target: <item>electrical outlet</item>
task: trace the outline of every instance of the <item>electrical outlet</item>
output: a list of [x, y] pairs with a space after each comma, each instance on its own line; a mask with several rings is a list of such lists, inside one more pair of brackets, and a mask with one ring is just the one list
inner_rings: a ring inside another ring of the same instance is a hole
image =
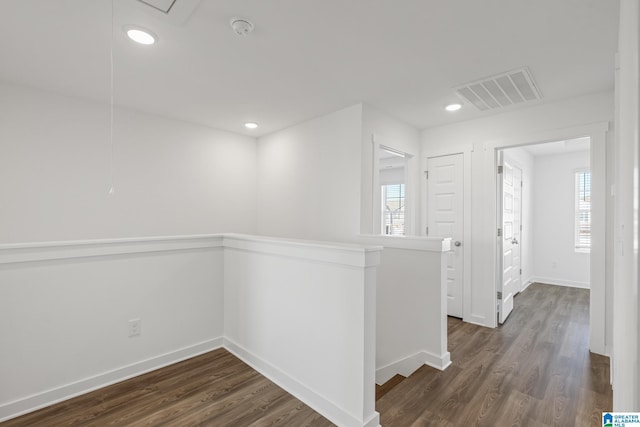
[[139, 319], [130, 319], [128, 323], [129, 328], [129, 332], [128, 336], [130, 337], [139, 336], [141, 333], [141, 319], [137, 318]]

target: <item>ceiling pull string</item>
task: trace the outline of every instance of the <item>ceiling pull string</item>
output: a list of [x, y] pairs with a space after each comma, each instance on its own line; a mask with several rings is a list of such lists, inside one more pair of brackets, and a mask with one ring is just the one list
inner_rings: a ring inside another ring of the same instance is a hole
[[114, 34], [114, 0], [111, 0], [111, 26], [110, 49], [110, 123], [109, 131], [110, 153], [110, 159], [109, 163], [110, 175], [110, 187], [108, 193], [110, 196], [114, 194], [115, 190], [114, 183], [114, 140], [113, 136], [114, 132], [114, 65], [113, 56]]

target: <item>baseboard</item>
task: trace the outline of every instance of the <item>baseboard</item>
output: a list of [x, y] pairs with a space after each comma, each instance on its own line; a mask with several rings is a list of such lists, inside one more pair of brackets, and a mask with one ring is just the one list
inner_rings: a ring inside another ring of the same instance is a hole
[[587, 282], [572, 281], [568, 280], [551, 278], [545, 277], [533, 277], [532, 282], [544, 284], [548, 284], [552, 285], [569, 287], [586, 289], [590, 289], [590, 284]]
[[359, 420], [319, 394], [309, 388], [297, 380], [258, 356], [228, 338], [224, 338], [224, 347], [229, 351], [249, 365], [254, 369], [278, 385], [335, 424], [340, 426], [351, 427], [375, 427], [379, 425], [379, 414], [375, 411], [370, 415], [366, 421]]
[[382, 385], [397, 374], [407, 377], [425, 364], [432, 367], [440, 370], [444, 370], [451, 364], [449, 351], [440, 357], [426, 351], [422, 351], [415, 354], [393, 362], [376, 370], [376, 384]]
[[494, 325], [487, 324], [487, 318], [483, 316], [474, 315], [470, 315], [470, 316], [466, 317], [468, 316], [463, 317], [463, 321], [469, 323], [474, 324], [480, 326], [492, 328], [496, 326]]
[[533, 282], [534, 284], [534, 280], [532, 278], [522, 282], [525, 283], [520, 292], [522, 292], [526, 290]]
[[224, 339], [220, 338], [209, 340], [141, 361], [87, 378], [0, 405], [0, 422], [8, 420], [69, 399], [146, 373], [193, 357], [222, 347]]

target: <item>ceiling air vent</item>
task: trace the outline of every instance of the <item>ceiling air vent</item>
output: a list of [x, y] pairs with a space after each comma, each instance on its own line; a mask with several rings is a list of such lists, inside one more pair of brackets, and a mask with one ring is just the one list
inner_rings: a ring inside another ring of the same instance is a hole
[[525, 67], [519, 69], [500, 74], [469, 83], [454, 88], [457, 94], [482, 111], [492, 109], [507, 107], [516, 104], [525, 103], [541, 99], [542, 96], [535, 83], [528, 69]]

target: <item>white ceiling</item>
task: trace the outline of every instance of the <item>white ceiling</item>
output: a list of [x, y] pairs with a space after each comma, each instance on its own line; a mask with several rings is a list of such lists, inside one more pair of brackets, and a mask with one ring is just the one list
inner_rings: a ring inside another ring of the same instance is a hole
[[[360, 102], [367, 102], [419, 128], [490, 115], [496, 112], [480, 112], [467, 103], [458, 113], [445, 113], [443, 106], [456, 99], [451, 87], [523, 66], [529, 67], [545, 102], [613, 88], [613, 71], [617, 34], [618, 0], [603, 0], [270, 0], [177, 0], [172, 10], [184, 1], [198, 5], [186, 23], [164, 18], [136, 0], [114, 0], [114, 71], [116, 104], [241, 133], [258, 136]], [[111, 2], [107, 0], [3, 0], [0, 16], [0, 80], [108, 102], [109, 96], [109, 51], [111, 31]], [[159, 35], [159, 42], [150, 48], [129, 42], [121, 28], [128, 23], [147, 27]], [[253, 20], [256, 30], [246, 38], [239, 37], [230, 29], [229, 20], [236, 15]], [[252, 132], [243, 128], [244, 121], [257, 121], [261, 127]]]

